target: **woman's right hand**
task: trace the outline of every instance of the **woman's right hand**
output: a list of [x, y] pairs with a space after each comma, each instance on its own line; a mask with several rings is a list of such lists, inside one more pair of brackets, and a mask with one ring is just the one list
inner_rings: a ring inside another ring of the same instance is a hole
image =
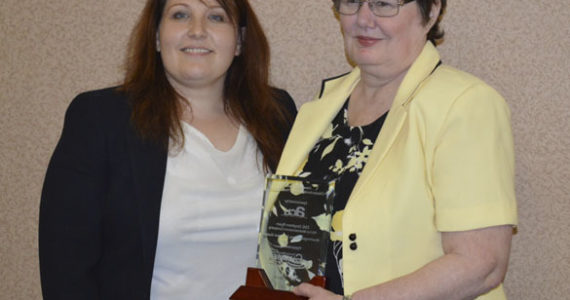
[[308, 283], [303, 283], [293, 289], [293, 293], [298, 296], [302, 296], [307, 297], [311, 300], [342, 300], [342, 296], [333, 293], [321, 287], [316, 286]]

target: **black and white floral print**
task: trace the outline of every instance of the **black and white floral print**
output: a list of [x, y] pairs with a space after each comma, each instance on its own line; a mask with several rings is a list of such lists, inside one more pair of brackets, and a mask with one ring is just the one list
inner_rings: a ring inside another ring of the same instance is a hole
[[342, 214], [351, 193], [367, 161], [387, 114], [383, 115], [372, 123], [364, 126], [349, 126], [348, 121], [348, 107], [349, 99], [326, 129], [321, 138], [315, 145], [309, 154], [300, 176], [313, 179], [336, 180], [335, 197], [333, 208], [332, 226], [330, 235], [331, 239], [328, 252], [326, 271], [327, 283], [327, 289], [339, 294], [343, 294], [342, 259]]

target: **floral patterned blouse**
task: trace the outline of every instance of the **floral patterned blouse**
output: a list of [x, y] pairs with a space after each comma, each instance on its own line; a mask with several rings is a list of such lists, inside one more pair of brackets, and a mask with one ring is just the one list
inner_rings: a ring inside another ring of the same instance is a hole
[[327, 289], [338, 294], [343, 294], [342, 253], [342, 214], [351, 193], [367, 161], [372, 148], [387, 115], [387, 112], [369, 125], [352, 127], [348, 123], [348, 106], [349, 100], [348, 98], [343, 107], [333, 120], [320, 139], [309, 153], [308, 158], [303, 170], [299, 176], [313, 179], [330, 180], [337, 180], [335, 187], [336, 191], [333, 208], [332, 226], [330, 235], [331, 241], [329, 245], [325, 275], [327, 279], [326, 284]]

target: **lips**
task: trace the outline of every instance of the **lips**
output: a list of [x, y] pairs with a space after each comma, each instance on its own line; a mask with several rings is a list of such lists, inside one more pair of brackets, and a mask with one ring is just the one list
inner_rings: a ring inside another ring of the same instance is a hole
[[206, 48], [200, 47], [185, 47], [180, 50], [185, 53], [201, 55], [206, 54], [213, 52], [212, 50]]
[[364, 47], [368, 47], [372, 46], [381, 40], [382, 39], [365, 36], [357, 36], [356, 38], [359, 44]]

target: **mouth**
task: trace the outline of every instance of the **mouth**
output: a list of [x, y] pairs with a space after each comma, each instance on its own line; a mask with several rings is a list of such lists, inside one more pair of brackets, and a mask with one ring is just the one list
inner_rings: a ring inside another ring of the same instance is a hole
[[200, 47], [185, 47], [181, 49], [182, 52], [192, 54], [196, 54], [200, 55], [212, 53], [213, 52], [212, 50]]
[[380, 38], [376, 38], [365, 36], [357, 36], [356, 38], [358, 42], [361, 46], [368, 47], [373, 45], [381, 40]]

